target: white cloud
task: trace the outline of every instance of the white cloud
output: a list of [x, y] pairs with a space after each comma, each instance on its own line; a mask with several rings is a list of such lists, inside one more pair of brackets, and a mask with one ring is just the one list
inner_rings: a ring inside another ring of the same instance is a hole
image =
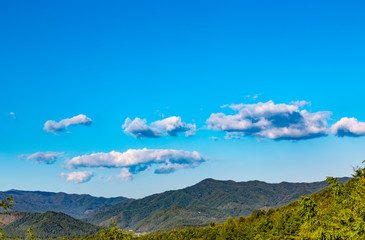
[[59, 175], [62, 177], [66, 177], [67, 182], [68, 181], [72, 181], [76, 184], [80, 183], [84, 183], [90, 181], [93, 176], [94, 176], [94, 172], [92, 171], [82, 171], [84, 172], [79, 172], [63, 173], [63, 172]]
[[158, 129], [147, 125], [147, 120], [138, 118], [135, 118], [133, 121], [129, 118], [127, 118], [122, 126], [124, 128], [124, 132], [133, 136], [137, 138], [142, 138], [146, 137], [155, 138], [160, 137], [162, 136], [162, 132]]
[[179, 133], [184, 131], [186, 136], [190, 136], [195, 135], [196, 129], [196, 124], [188, 124], [182, 121], [180, 117], [172, 116], [158, 121], [152, 122], [149, 127], [147, 124], [147, 120], [138, 118], [135, 118], [133, 121], [129, 118], [127, 118], [122, 126], [124, 128], [124, 132], [137, 138], [147, 138], [145, 137], [153, 138], [157, 138], [163, 136], [163, 135], [178, 136], [178, 132]]
[[19, 156], [21, 158], [25, 158], [28, 160], [33, 160], [33, 163], [37, 164], [41, 163], [52, 164], [56, 162], [58, 157], [63, 155], [63, 153], [57, 152], [53, 152], [50, 151], [46, 152], [37, 152], [33, 154], [28, 155], [24, 154]]
[[327, 121], [331, 113], [329, 112], [321, 112], [311, 113], [305, 110], [299, 110], [299, 107], [306, 105], [308, 103], [303, 101], [290, 104], [274, 104], [273, 100], [265, 103], [249, 104], [235, 104], [229, 105], [230, 108], [239, 112], [230, 116], [223, 113], [213, 113], [207, 121], [209, 129], [217, 130], [226, 132], [226, 138], [233, 138], [245, 136], [252, 136], [262, 138], [267, 138], [277, 140], [299, 140], [320, 137], [328, 134]]
[[150, 125], [155, 126], [168, 134], [168, 135], [175, 136], [180, 132], [185, 132], [185, 136], [190, 136], [195, 135], [196, 129], [196, 125], [194, 124], [185, 124], [187, 123], [181, 121], [181, 117], [171, 116], [173, 117], [169, 117], [162, 120], [156, 121]]
[[117, 178], [121, 178], [121, 180], [125, 182], [128, 181], [132, 180], [133, 179], [133, 175], [132, 174], [129, 170], [128, 168], [122, 168], [121, 172], [118, 176], [117, 174]]
[[81, 114], [78, 115], [68, 119], [64, 119], [59, 122], [67, 127], [71, 125], [78, 125], [80, 124], [88, 126], [92, 123], [92, 120], [85, 115]]
[[169, 173], [182, 168], [193, 168], [198, 166], [202, 163], [206, 161], [198, 152], [194, 151], [192, 152], [180, 150], [166, 149], [130, 149], [125, 152], [119, 152], [113, 151], [106, 153], [95, 153], [88, 155], [82, 155], [73, 158], [66, 163], [69, 168], [94, 167], [121, 168], [128, 168], [128, 172], [126, 170], [122, 170], [122, 174], [118, 177], [127, 178], [132, 176], [131, 174], [129, 177], [128, 173], [136, 174], [146, 170], [153, 166], [157, 167], [154, 173]]
[[219, 137], [213, 136], [209, 138], [214, 141], [220, 140], [219, 139]]
[[186, 126], [188, 130], [185, 132], [185, 136], [190, 137], [188, 136], [192, 136], [196, 134], [196, 124], [186, 124]]
[[53, 132], [59, 131], [57, 132], [64, 131], [68, 126], [73, 125], [84, 125], [88, 126], [91, 125], [92, 121], [91, 119], [86, 116], [82, 114], [77, 115], [79, 116], [75, 116], [71, 118], [61, 120], [60, 122], [57, 122], [53, 120], [48, 120], [44, 125], [44, 131], [51, 132], [55, 133]]
[[153, 122], [151, 125], [156, 126], [156, 127], [161, 129], [169, 134], [169, 135], [176, 136], [178, 132], [182, 132], [186, 131], [185, 125], [186, 124], [182, 122], [180, 117], [173, 116], [171, 117], [165, 118], [165, 119]]
[[297, 106], [302, 107], [306, 105], [309, 105], [310, 107], [311, 103], [312, 102], [308, 102], [304, 100], [300, 101], [299, 100], [297, 101], [293, 101], [291, 102], [292, 104]]
[[64, 131], [66, 128], [63, 124], [56, 122], [52, 120], [48, 120], [44, 125], [44, 131], [51, 132], [60, 131]]
[[355, 118], [350, 118], [344, 117], [339, 120], [339, 121], [332, 125], [331, 130], [334, 135], [341, 137], [347, 136], [354, 137], [364, 136], [365, 134], [365, 122], [360, 122]]

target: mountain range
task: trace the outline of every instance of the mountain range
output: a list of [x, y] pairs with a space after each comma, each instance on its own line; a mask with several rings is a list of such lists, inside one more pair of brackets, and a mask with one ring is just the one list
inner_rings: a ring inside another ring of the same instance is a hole
[[[110, 219], [115, 218], [120, 227], [137, 232], [146, 232], [166, 230], [194, 226], [206, 226], [211, 222], [219, 223], [223, 222], [229, 217], [249, 216], [255, 210], [262, 209], [277, 208], [299, 199], [303, 196], [319, 192], [328, 186], [326, 181], [307, 183], [291, 183], [285, 182], [273, 184], [260, 181], [237, 182], [233, 181], [223, 181], [211, 179], [206, 179], [192, 186], [177, 190], [168, 191], [138, 199], [130, 199], [123, 197], [110, 198], [94, 197], [89, 195], [13, 190], [0, 192], [0, 200], [13, 194], [15, 201], [15, 210], [24, 212], [15, 212], [0, 217], [0, 222], [7, 224], [4, 229], [8, 233], [14, 233], [15, 229], [22, 229], [23, 233], [27, 226], [32, 228], [41, 236], [46, 236], [47, 231], [52, 228], [48, 225], [54, 222], [60, 222], [65, 225], [58, 229], [59, 234], [54, 236], [70, 236], [76, 234], [82, 235], [97, 231], [100, 227], [109, 225]], [[339, 182], [347, 182], [351, 178], [341, 178]], [[62, 233], [62, 229], [68, 230]]]

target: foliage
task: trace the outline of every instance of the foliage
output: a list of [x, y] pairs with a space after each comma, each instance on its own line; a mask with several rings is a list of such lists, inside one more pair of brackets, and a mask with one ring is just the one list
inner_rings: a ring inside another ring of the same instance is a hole
[[129, 240], [135, 238], [135, 235], [132, 233], [127, 233], [127, 231], [123, 229], [119, 229], [118, 226], [117, 221], [116, 223], [115, 219], [111, 219], [110, 223], [108, 228], [103, 227], [101, 231], [99, 233], [83, 238], [84, 239], [91, 239], [110, 240], [114, 239], [117, 240]]
[[[0, 205], [0, 214], [2, 214], [1, 210], [2, 211], [7, 212], [8, 210], [13, 208], [13, 203], [14, 201], [13, 196], [10, 196], [8, 197], [3, 200], [1, 200]], [[3, 229], [1, 227], [0, 230], [0, 239], [5, 239], [7, 236], [3, 233]], [[1, 221], [0, 224], [1, 225], [2, 225]]]
[[33, 233], [33, 229], [32, 228], [28, 228], [27, 231], [27, 235], [26, 240], [33, 240], [37, 239], [37, 236]]
[[5, 212], [9, 211], [8, 210], [13, 208], [14, 207], [13, 202], [14, 204], [14, 197], [12, 196], [8, 196], [10, 197], [7, 197], [3, 200], [1, 200], [0, 205], [0, 212], [1, 214], [1, 209]]

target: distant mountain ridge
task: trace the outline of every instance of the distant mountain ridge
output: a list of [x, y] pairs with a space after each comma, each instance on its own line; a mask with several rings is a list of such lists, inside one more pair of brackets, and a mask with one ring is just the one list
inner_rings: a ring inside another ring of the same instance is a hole
[[60, 193], [36, 191], [8, 190], [8, 191], [0, 192], [0, 199], [4, 199], [10, 195], [14, 196], [14, 211], [25, 212], [45, 212], [47, 211], [62, 212], [75, 218], [80, 218], [85, 217], [88, 213], [96, 211], [103, 208], [104, 209], [118, 203], [131, 201], [134, 200], [123, 197], [108, 198], [100, 197], [96, 197], [86, 194], [70, 194], [59, 192]]
[[[237, 182], [231, 181], [222, 181], [211, 179], [206, 179], [196, 184], [183, 189], [166, 192], [149, 196], [126, 203], [117, 204], [107, 210], [91, 214], [82, 220], [99, 225], [107, 225], [110, 218], [114, 217], [121, 226], [123, 228], [131, 229], [137, 232], [146, 232], [158, 230], [164, 230], [178, 227], [195, 226], [202, 226], [206, 225], [210, 222], [224, 222], [229, 216], [233, 217], [246, 216], [250, 215], [253, 210], [265, 208], [276, 208], [297, 200], [302, 196], [318, 192], [327, 187], [327, 182], [325, 181], [310, 183], [291, 183], [285, 182], [274, 184], [267, 183], [259, 181]], [[351, 178], [341, 178], [339, 182], [346, 182]]]
[[[260, 181], [237, 182], [233, 181], [221, 181], [208, 178], [192, 186], [177, 190], [172, 190], [135, 200], [122, 197], [110, 198], [96, 197], [85, 195], [32, 191], [11, 190], [0, 193], [0, 199], [13, 195], [15, 200], [14, 211], [39, 212], [43, 213], [47, 211], [61, 212], [95, 225], [104, 226], [108, 225], [110, 219], [114, 217], [122, 228], [130, 229], [139, 232], [147, 232], [194, 226], [206, 226], [211, 222], [222, 223], [229, 217], [249, 216], [253, 210], [275, 208], [283, 206], [298, 199], [302, 196], [318, 192], [327, 187], [327, 181], [308, 183], [291, 183], [285, 182], [273, 184]], [[23, 221], [29, 213], [15, 213], [10, 217], [4, 218], [8, 226], [16, 222]], [[339, 182], [346, 182], [351, 178], [341, 178]]]

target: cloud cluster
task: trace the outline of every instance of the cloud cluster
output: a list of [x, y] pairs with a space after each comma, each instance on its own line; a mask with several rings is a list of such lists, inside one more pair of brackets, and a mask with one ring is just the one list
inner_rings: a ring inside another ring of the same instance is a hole
[[127, 118], [122, 126], [125, 133], [133, 136], [137, 138], [157, 138], [166, 135], [177, 137], [179, 133], [185, 133], [185, 136], [190, 136], [195, 135], [196, 129], [196, 124], [188, 124], [182, 121], [180, 117], [173, 116], [157, 121], [153, 122], [149, 125], [147, 125], [147, 121], [145, 119], [135, 118], [133, 121], [129, 118]]
[[170, 173], [183, 168], [193, 168], [198, 166], [202, 163], [206, 161], [198, 152], [194, 151], [192, 152], [180, 150], [166, 149], [130, 149], [125, 152], [119, 152], [113, 151], [106, 153], [101, 152], [88, 155], [82, 155], [73, 158], [66, 163], [69, 168], [95, 167], [118, 168], [122, 168], [122, 172], [118, 177], [122, 178], [124, 181], [132, 179], [133, 175], [146, 170], [154, 166], [156, 174], [163, 174]]
[[[235, 112], [233, 114], [217, 113], [212, 113], [206, 121], [208, 129], [225, 132], [227, 138], [240, 138], [247, 136], [277, 140], [288, 140], [292, 141], [322, 137], [332, 133], [339, 137], [354, 137], [365, 136], [365, 122], [361, 122], [354, 118], [343, 117], [329, 128], [327, 121], [332, 113], [327, 111], [311, 112], [304, 109], [311, 102], [297, 101], [286, 104], [276, 104], [272, 101], [249, 104], [233, 104], [221, 106], [229, 108]], [[181, 169], [197, 167], [207, 160], [200, 153], [180, 150], [166, 149], [144, 149], [130, 149], [124, 152], [111, 151], [106, 153], [102, 152], [77, 156], [67, 161], [68, 169], [89, 168], [118, 168], [122, 171], [115, 177], [124, 181], [131, 181], [135, 175], [152, 168], [155, 174], [168, 174]], [[138, 118], [132, 120], [128, 117], [123, 125], [124, 132], [137, 138], [157, 138], [168, 135], [176, 137], [180, 134], [187, 136], [195, 135], [197, 125], [183, 122], [180, 117], [173, 116], [147, 124], [147, 120]], [[93, 121], [86, 116], [82, 114], [57, 122], [50, 120], [44, 124], [44, 130], [52, 133], [63, 131], [72, 125], [84, 125], [89, 126]], [[18, 156], [37, 163], [54, 164], [63, 152], [40, 152]], [[95, 171], [80, 171], [68, 173], [61, 172], [60, 176], [76, 184], [90, 181], [95, 175]], [[219, 137], [211, 136], [210, 140], [217, 141]], [[109, 177], [106, 181], [113, 181], [113, 177]], [[15, 114], [11, 111], [10, 115], [15, 118]]]
[[331, 130], [334, 135], [341, 137], [347, 136], [352, 137], [356, 137], [365, 136], [365, 122], [360, 122], [355, 118], [350, 118], [344, 117], [334, 124], [332, 125]]
[[21, 158], [25, 158], [28, 160], [33, 160], [33, 163], [37, 164], [41, 163], [52, 164], [56, 162], [58, 157], [63, 155], [63, 153], [57, 152], [53, 152], [50, 151], [46, 152], [37, 152], [33, 154], [27, 155], [22, 155], [18, 156]]
[[78, 172], [64, 173], [63, 172], [59, 175], [62, 177], [66, 177], [67, 182], [68, 181], [71, 181], [75, 183], [75, 184], [84, 183], [90, 181], [93, 176], [94, 176], [94, 172], [92, 171], [80, 171], [82, 172]]
[[233, 104], [228, 107], [238, 112], [232, 115], [227, 115], [223, 113], [212, 113], [207, 122], [209, 130], [210, 129], [222, 131], [226, 132], [226, 137], [230, 138], [246, 136], [252, 136], [262, 138], [267, 138], [277, 140], [300, 140], [320, 137], [328, 134], [327, 120], [331, 113], [326, 111], [311, 113], [305, 110], [300, 110], [299, 108], [307, 104], [307, 102], [297, 102], [290, 104], [275, 104], [272, 100], [265, 103], [260, 102], [256, 104]]
[[53, 120], [48, 120], [44, 125], [44, 131], [55, 133], [53, 132], [60, 132], [65, 130], [68, 126], [73, 125], [84, 125], [88, 126], [91, 125], [92, 121], [92, 120], [85, 115], [81, 114], [78, 115], [71, 118], [64, 119], [59, 122], [57, 122]]

